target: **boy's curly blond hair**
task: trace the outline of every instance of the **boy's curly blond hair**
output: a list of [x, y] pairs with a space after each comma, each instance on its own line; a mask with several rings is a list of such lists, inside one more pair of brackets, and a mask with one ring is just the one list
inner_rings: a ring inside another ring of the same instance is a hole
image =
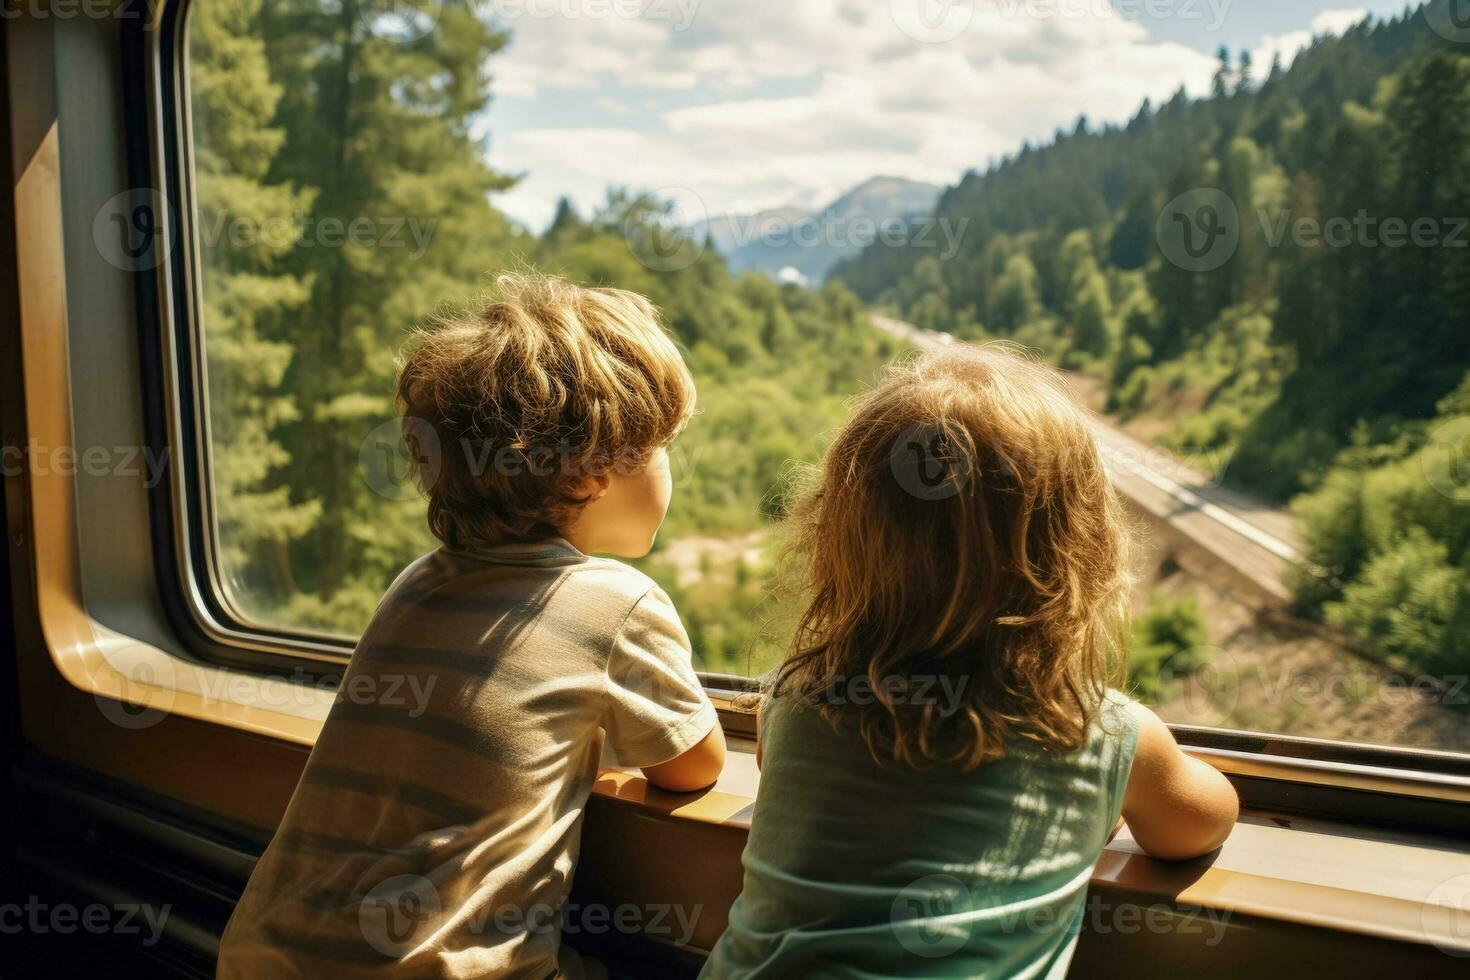
[[497, 277], [495, 298], [421, 332], [407, 352], [397, 381], [397, 400], [417, 479], [429, 497], [428, 518], [432, 532], [450, 548], [545, 537], [567, 527], [589, 498], [589, 479], [614, 469], [641, 469], [653, 452], [672, 441], [693, 412], [695, 397], [693, 379], [647, 298], [624, 290], [583, 287], [556, 277], [517, 273]]

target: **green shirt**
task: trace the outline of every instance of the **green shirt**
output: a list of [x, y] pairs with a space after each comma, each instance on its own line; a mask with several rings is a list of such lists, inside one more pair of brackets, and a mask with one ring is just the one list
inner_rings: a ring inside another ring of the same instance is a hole
[[701, 973], [702, 978], [791, 977], [1061, 977], [1068, 967], [1080, 929], [1088, 879], [1119, 816], [1138, 733], [1123, 695], [1109, 692], [1087, 746], [1076, 753], [1057, 755], [1021, 745], [967, 773], [956, 766], [917, 771], [874, 763], [861, 739], [836, 732], [811, 708], [784, 697], [770, 700], [763, 714], [763, 771], [744, 863], [744, 890], [731, 909], [729, 925]]

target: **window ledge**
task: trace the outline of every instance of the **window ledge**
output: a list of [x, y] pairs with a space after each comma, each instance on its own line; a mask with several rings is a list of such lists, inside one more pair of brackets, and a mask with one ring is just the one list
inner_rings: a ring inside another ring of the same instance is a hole
[[[26, 467], [5, 477], [23, 492], [24, 507], [7, 508], [8, 538], [14, 574], [12, 601], [16, 608], [33, 605], [41, 644], [58, 673], [72, 686], [93, 695], [101, 712], [119, 728], [143, 729], [171, 714], [213, 722], [307, 746], [312, 745], [335, 695], [321, 688], [202, 665], [102, 625], [90, 615], [84, 599], [76, 474], [59, 467]], [[56, 273], [65, 267], [59, 128], [54, 119], [17, 177], [15, 195], [24, 413], [29, 442], [44, 446], [75, 446], [73, 427], [65, 276]], [[23, 656], [24, 669], [31, 669], [31, 658]]]
[[[1395, 941], [1434, 946], [1453, 956], [1470, 956], [1470, 845], [1428, 835], [1364, 829], [1337, 823], [1248, 810], [1219, 851], [1187, 862], [1164, 862], [1149, 857], [1138, 847], [1126, 826], [1106, 848], [1091, 878], [1094, 890], [1129, 895], [1133, 899], [1352, 932]], [[657, 789], [633, 769], [604, 769], [594, 785], [595, 797], [639, 808], [643, 814], [732, 828], [744, 836], [750, 826], [759, 776], [750, 739], [731, 738], [725, 771], [713, 787], [698, 794], [674, 794]]]

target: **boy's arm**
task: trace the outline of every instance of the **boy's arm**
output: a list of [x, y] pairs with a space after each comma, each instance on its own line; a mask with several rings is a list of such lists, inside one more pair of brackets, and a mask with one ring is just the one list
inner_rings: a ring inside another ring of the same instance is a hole
[[726, 745], [721, 727], [717, 723], [702, 740], [675, 758], [660, 764], [642, 767], [642, 772], [649, 781], [660, 788], [674, 792], [691, 792], [706, 788], [715, 782], [723, 769], [726, 751]]
[[609, 653], [603, 726], [610, 748], [620, 764], [640, 769], [651, 783], [670, 792], [691, 792], [712, 785], [722, 770], [725, 757], [725, 740], [715, 711], [694, 669], [688, 636], [665, 592], [653, 586], [638, 600], [617, 633]]
[[1137, 844], [1155, 858], [1179, 860], [1200, 856], [1218, 848], [1228, 836], [1239, 814], [1238, 798], [1233, 787], [1218, 770], [1184, 754], [1166, 725], [1149, 709], [1133, 701], [1128, 709], [1138, 725], [1137, 749], [1124, 797], [1123, 814]]

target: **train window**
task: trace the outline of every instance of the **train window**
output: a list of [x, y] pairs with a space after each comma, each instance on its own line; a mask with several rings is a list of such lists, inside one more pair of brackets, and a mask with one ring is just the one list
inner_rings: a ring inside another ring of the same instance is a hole
[[[843, 400], [897, 352], [902, 342], [870, 327], [862, 304], [844, 287], [799, 289], [761, 276], [736, 276], [723, 258], [674, 224], [688, 200], [614, 188], [588, 208], [565, 203], [541, 235], [498, 205], [516, 183], [494, 153], [496, 70], [508, 44], [541, 45], [543, 22], [530, 17], [509, 35], [492, 15], [453, 4], [389, 10], [375, 4], [193, 0], [186, 29], [195, 193], [192, 210], [201, 286], [197, 323], [205, 362], [208, 476], [215, 571], [227, 607], [256, 628], [351, 635], [361, 629], [396, 570], [431, 547], [422, 498], [409, 481], [391, 398], [396, 356], [413, 325], [484, 287], [487, 273], [525, 266], [646, 293], [664, 310], [700, 383], [700, 412], [673, 450], [676, 496], [656, 553], [642, 563], [680, 602], [705, 671], [748, 676], [769, 667], [783, 640], [768, 586], [778, 539], [770, 524], [782, 507], [782, 480], [792, 460], [814, 460], [824, 432], [842, 418]], [[892, 192], [930, 205], [936, 189], [894, 180]]]
[[[406, 470], [391, 398], [396, 355], [414, 325], [483, 288], [487, 272], [522, 266], [647, 293], [664, 311], [699, 385], [701, 410], [673, 451], [675, 500], [655, 552], [641, 563], [674, 597], [707, 673], [753, 677], [772, 667], [790, 636], [795, 602], [777, 576], [783, 517], [801, 464], [816, 460], [851, 396], [911, 348], [1010, 338], [1067, 370], [1094, 411], [1103, 453], [1143, 532], [1128, 684], [1173, 723], [1409, 748], [1470, 752], [1470, 570], [1461, 451], [1470, 414], [1466, 318], [1463, 156], [1470, 151], [1470, 111], [1458, 95], [1470, 81], [1470, 54], [1417, 13], [1384, 22], [1329, 9], [1298, 31], [1269, 32], [1218, 52], [1205, 34], [1164, 41], [1101, 10], [1050, 36], [1043, 19], [956, 4], [998, 29], [902, 15], [903, 3], [852, 10], [815, 31], [790, 4], [747, 31], [739, 3], [590, 5], [580, 18], [530, 4], [349, 0], [191, 0], [185, 37], [194, 200], [178, 203], [193, 225], [211, 556], [224, 605], [261, 632], [354, 636], [399, 568], [434, 544]], [[970, 103], [1004, 82], [1020, 104], [972, 125]], [[1045, 50], [1066, 86], [1031, 85], [1026, 67]], [[910, 80], [942, 76], [952, 93], [919, 95]], [[1004, 47], [1031, 30], [1037, 46], [1019, 60]]]

